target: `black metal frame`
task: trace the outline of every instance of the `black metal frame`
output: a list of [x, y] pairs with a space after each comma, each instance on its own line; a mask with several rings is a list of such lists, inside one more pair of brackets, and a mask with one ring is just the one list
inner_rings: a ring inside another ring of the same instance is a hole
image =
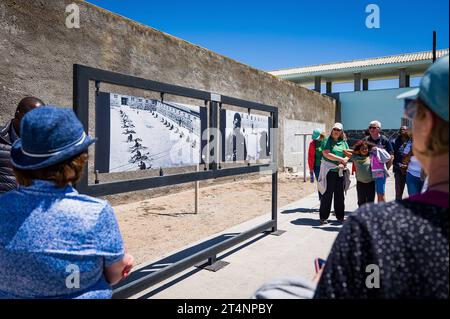
[[[264, 231], [277, 232], [277, 147], [274, 142], [277, 141], [278, 111], [276, 107], [216, 94], [208, 92], [159, 82], [76, 64], [73, 65], [73, 109], [88, 133], [89, 125], [89, 81], [95, 81], [97, 89], [101, 83], [105, 83], [136, 88], [202, 100], [209, 103], [210, 121], [208, 129], [218, 128], [217, 116], [219, 107], [223, 104], [231, 105], [244, 108], [262, 111], [270, 113], [272, 120], [271, 148], [272, 154], [271, 163], [220, 169], [218, 152], [208, 154], [213, 159], [210, 163], [209, 170], [164, 176], [151, 177], [129, 180], [94, 184], [88, 185], [88, 167], [85, 167], [83, 177], [76, 186], [78, 191], [94, 196], [100, 196], [179, 184], [222, 177], [239, 175], [265, 171], [272, 171], [272, 196], [271, 209], [272, 213], [271, 220], [252, 229], [173, 264], [157, 272], [143, 277], [133, 282], [124, 282], [114, 290], [114, 298], [121, 298], [135, 294], [144, 288], [162, 281], [206, 259], [214, 260], [217, 254]], [[221, 143], [210, 139], [208, 145], [212, 143]]]

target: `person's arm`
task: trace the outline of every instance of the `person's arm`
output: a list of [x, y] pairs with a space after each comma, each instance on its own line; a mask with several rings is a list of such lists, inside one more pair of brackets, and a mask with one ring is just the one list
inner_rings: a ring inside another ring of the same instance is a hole
[[394, 156], [393, 165], [394, 169], [400, 170], [402, 167], [401, 159], [400, 161], [398, 160], [402, 157], [399, 151], [400, 145], [398, 144], [402, 142], [397, 140], [393, 140], [395, 141], [392, 143], [391, 143], [393, 147], [393, 152]]
[[353, 156], [354, 151], [351, 149], [347, 149], [343, 151], [345, 152], [344, 153], [346, 157], [351, 158], [352, 154]]
[[388, 171], [391, 167], [392, 167], [394, 159], [394, 155], [392, 154], [391, 153], [391, 159], [386, 163], [386, 167]]
[[96, 225], [92, 232], [95, 237], [96, 243], [96, 248], [98, 255], [103, 257], [103, 274], [108, 283], [114, 285], [123, 278], [126, 277], [132, 266], [134, 261], [134, 258], [126, 252], [118, 224], [113, 210], [109, 203], [106, 203], [98, 218], [97, 224]]
[[345, 157], [343, 158], [332, 153], [331, 152], [331, 151], [327, 149], [322, 152], [323, 154], [323, 156], [332, 161], [336, 161], [344, 165], [346, 165], [348, 162], [349, 158], [347, 157]]
[[391, 141], [388, 140], [387, 143], [387, 152], [391, 155], [391, 159], [386, 163], [386, 167], [388, 170], [392, 167], [394, 159], [394, 149], [392, 145]]
[[104, 274], [106, 279], [109, 284], [114, 285], [116, 284], [123, 279], [127, 277], [134, 263], [134, 258], [131, 254], [126, 253], [123, 258], [123, 259], [109, 266], [104, 268]]

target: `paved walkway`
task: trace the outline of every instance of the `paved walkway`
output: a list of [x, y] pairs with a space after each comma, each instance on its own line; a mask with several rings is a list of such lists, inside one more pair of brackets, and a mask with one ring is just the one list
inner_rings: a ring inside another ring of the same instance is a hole
[[[315, 275], [313, 260], [318, 257], [326, 258], [341, 227], [335, 220], [334, 216], [330, 217], [331, 224], [324, 226], [319, 226], [318, 206], [319, 206], [317, 192], [307, 197], [279, 209], [279, 218], [278, 229], [287, 231], [280, 236], [261, 234], [219, 255], [218, 259], [229, 262], [227, 266], [216, 272], [211, 272], [193, 267], [133, 297], [136, 298], [205, 299], [249, 298], [263, 283], [276, 278], [288, 276], [300, 276], [311, 279]], [[266, 216], [262, 216], [226, 230], [220, 234], [216, 234], [197, 243], [192, 243], [191, 247], [211, 239], [228, 234], [245, 231], [270, 219], [270, 212]], [[346, 197], [346, 211], [350, 212], [357, 209], [356, 182], [352, 176], [352, 185]], [[394, 180], [392, 176], [388, 180], [386, 190], [388, 200], [392, 200], [394, 196]]]

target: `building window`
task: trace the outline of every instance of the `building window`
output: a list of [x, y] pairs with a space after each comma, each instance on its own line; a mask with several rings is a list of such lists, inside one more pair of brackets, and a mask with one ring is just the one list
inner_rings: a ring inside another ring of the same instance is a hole
[[406, 118], [402, 117], [401, 120], [401, 126], [405, 126], [409, 128], [412, 128], [412, 121]]

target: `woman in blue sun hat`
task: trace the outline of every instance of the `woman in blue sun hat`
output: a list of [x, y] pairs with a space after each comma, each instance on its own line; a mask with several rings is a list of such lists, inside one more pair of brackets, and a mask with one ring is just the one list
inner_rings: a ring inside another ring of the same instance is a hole
[[133, 264], [133, 257], [125, 252], [122, 239], [114, 213], [109, 202], [77, 193], [73, 186], [81, 177], [83, 168], [87, 161], [87, 149], [95, 140], [86, 134], [83, 127], [72, 110], [45, 106], [27, 113], [22, 121], [20, 139], [13, 144], [11, 152], [11, 160], [16, 177], [20, 185], [18, 189], [6, 193], [0, 197], [0, 270], [0, 298], [110, 298], [112, 294], [111, 286], [127, 276]]

